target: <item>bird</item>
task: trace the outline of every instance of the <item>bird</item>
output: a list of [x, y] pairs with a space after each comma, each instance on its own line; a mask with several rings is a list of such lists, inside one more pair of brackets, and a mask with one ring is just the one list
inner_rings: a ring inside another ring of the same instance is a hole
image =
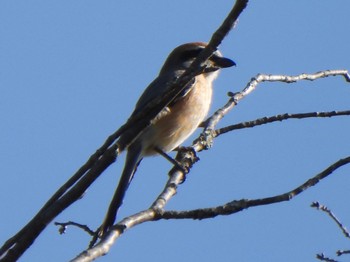
[[[183, 143], [196, 129], [204, 120], [210, 108], [212, 97], [212, 88], [213, 82], [217, 77], [220, 69], [235, 66], [235, 62], [228, 58], [223, 57], [220, 51], [216, 50], [210, 58], [204, 63], [205, 69], [190, 82], [184, 89], [169, 105], [162, 109], [146, 128], [139, 134], [127, 148], [125, 165], [120, 178], [119, 183], [108, 209], [106, 216], [102, 224], [99, 228], [99, 236], [104, 236], [108, 230], [112, 227], [116, 219], [117, 213], [122, 204], [124, 197], [139, 164], [144, 157], [159, 154], [165, 154], [173, 150]], [[167, 92], [169, 88], [167, 84], [180, 76], [184, 73], [207, 45], [207, 43], [201, 42], [193, 42], [179, 45], [170, 53], [155, 80], [151, 82], [140, 97], [130, 118], [143, 111], [147, 104], [157, 98], [161, 97]], [[123, 135], [119, 138], [122, 139]]]

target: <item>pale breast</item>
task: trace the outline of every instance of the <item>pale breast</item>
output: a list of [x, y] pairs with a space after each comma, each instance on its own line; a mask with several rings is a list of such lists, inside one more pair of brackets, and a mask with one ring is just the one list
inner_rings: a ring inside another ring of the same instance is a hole
[[183, 98], [178, 100], [169, 110], [165, 115], [144, 131], [137, 140], [142, 142], [145, 149], [143, 153], [145, 155], [150, 155], [155, 154], [152, 148], [157, 147], [161, 149], [165, 152], [169, 152], [184, 142], [196, 129], [201, 122], [205, 119], [210, 107], [212, 95], [212, 85], [204, 85], [204, 76], [196, 76], [196, 83], [194, 88]]

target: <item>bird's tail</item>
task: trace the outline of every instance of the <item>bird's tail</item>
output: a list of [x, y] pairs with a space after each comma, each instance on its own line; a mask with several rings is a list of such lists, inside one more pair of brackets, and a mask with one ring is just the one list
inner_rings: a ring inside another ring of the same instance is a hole
[[99, 230], [99, 235], [102, 236], [112, 227], [116, 219], [117, 213], [123, 202], [124, 197], [127, 190], [133, 178], [135, 172], [138, 165], [142, 161], [141, 154], [141, 147], [134, 144], [129, 147], [127, 154], [124, 168], [117, 188], [114, 194], [112, 201], [111, 201], [104, 221]]

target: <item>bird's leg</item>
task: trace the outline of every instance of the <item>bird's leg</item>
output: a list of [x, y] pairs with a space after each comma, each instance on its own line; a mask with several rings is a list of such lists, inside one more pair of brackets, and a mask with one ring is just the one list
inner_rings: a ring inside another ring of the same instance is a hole
[[181, 163], [174, 159], [166, 153], [161, 149], [157, 147], [155, 147], [154, 150], [170, 162], [176, 167], [180, 170], [186, 174], [188, 173], [188, 169], [181, 164]]

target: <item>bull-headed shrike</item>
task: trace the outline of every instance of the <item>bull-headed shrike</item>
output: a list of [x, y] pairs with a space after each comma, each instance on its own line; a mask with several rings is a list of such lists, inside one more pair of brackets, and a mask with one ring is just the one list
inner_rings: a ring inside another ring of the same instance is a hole
[[[205, 68], [203, 73], [196, 76], [189, 87], [186, 87], [184, 91], [172, 102], [159, 113], [152, 121], [150, 125], [144, 129], [132, 143], [128, 146], [125, 166], [120, 179], [119, 183], [109, 207], [106, 217], [99, 231], [100, 236], [104, 235], [114, 223], [117, 212], [121, 205], [126, 191], [133, 177], [137, 167], [144, 156], [154, 155], [160, 152], [169, 152], [176, 148], [188, 138], [203, 121], [209, 110], [212, 97], [212, 87], [213, 81], [217, 78], [219, 69], [230, 67], [236, 65], [233, 61], [227, 58], [223, 57], [220, 51], [216, 51], [205, 63]], [[181, 76], [205, 47], [206, 43], [198, 42], [181, 45], [174, 49], [167, 58], [158, 76], [146, 89], [138, 101], [131, 117], [143, 111], [149, 102], [164, 95], [167, 91], [167, 83]]]

